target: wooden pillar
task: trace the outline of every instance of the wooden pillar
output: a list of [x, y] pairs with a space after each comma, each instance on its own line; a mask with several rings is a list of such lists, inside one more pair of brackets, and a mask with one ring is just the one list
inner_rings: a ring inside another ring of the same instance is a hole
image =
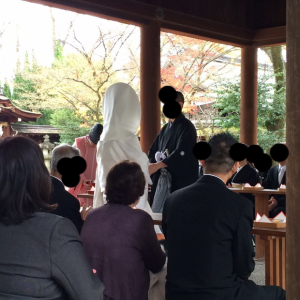
[[240, 120], [240, 141], [249, 145], [257, 144], [257, 47], [247, 46], [241, 49], [241, 100], [240, 111], [241, 115]]
[[154, 20], [148, 25], [143, 25], [141, 28], [141, 44], [140, 81], [141, 87], [140, 98], [142, 111], [140, 137], [141, 147], [146, 154], [151, 146], [160, 130], [160, 124], [161, 120], [160, 115], [160, 102], [158, 97], [158, 93], [161, 85], [160, 64], [160, 21]]
[[300, 192], [300, 138], [299, 134], [300, 120], [300, 59], [299, 55], [300, 43], [300, 17], [300, 4], [299, 0], [287, 0], [287, 63], [286, 86], [286, 141], [290, 154], [287, 163], [287, 189], [286, 193], [287, 221], [286, 250], [287, 254], [286, 259], [286, 278], [287, 300], [294, 300], [299, 299], [300, 291], [300, 286], [299, 282], [300, 274], [300, 269], [299, 265], [300, 259], [300, 232], [299, 228], [300, 212], [299, 198]]

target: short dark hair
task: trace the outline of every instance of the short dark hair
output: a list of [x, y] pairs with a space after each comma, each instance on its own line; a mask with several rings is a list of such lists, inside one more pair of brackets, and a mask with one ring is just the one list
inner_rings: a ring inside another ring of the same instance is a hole
[[38, 145], [31, 139], [24, 137], [7, 137], [0, 140], [0, 178], [1, 182], [0, 197], [0, 222], [7, 224], [19, 224], [32, 217], [35, 212], [40, 211], [50, 211], [56, 208], [58, 205], [50, 205], [49, 202], [51, 191], [51, 179], [48, 171], [45, 165], [42, 151]]
[[236, 140], [232, 135], [228, 133], [222, 133], [212, 136], [208, 142], [211, 148], [211, 154], [207, 160], [206, 158], [205, 165], [205, 173], [213, 173], [228, 174], [234, 166], [235, 162], [230, 155], [230, 150], [231, 146], [238, 142]]
[[111, 168], [107, 176], [106, 181], [106, 185], [105, 192], [108, 203], [114, 203], [128, 205], [135, 203], [144, 193], [145, 189], [146, 180], [143, 172], [139, 164], [126, 160], [117, 164]]
[[184, 103], [184, 98], [183, 94], [179, 91], [177, 91], [177, 96], [176, 101], [179, 102]]

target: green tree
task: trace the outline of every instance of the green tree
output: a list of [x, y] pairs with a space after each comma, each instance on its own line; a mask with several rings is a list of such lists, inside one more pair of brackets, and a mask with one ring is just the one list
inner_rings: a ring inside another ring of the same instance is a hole
[[[136, 29], [132, 26], [126, 25], [121, 25], [114, 31], [105, 31], [98, 25], [99, 35], [94, 44], [89, 50], [77, 37], [75, 31], [72, 32], [74, 36], [72, 41], [57, 41], [55, 49], [55, 60], [51, 67], [47, 67], [35, 65], [33, 68], [25, 68], [21, 74], [23, 78], [30, 82], [34, 82], [35, 91], [26, 90], [26, 100], [24, 104], [31, 110], [51, 109], [54, 107], [57, 109], [69, 108], [75, 112], [77, 116], [81, 118], [82, 122], [90, 126], [97, 122], [102, 122], [102, 100], [105, 92], [110, 85], [119, 81], [118, 74], [124, 74], [130, 67], [117, 66], [115, 62], [121, 50], [126, 47], [127, 41]], [[63, 42], [72, 48], [74, 52], [63, 56]]]
[[52, 125], [60, 129], [61, 129], [62, 133], [60, 135], [60, 142], [64, 143], [73, 144], [75, 139], [76, 138], [80, 136], [84, 136], [89, 133], [90, 129], [90, 128], [82, 126], [82, 119], [76, 115], [72, 109], [65, 108], [65, 109], [56, 110], [51, 116], [50, 123]]
[[42, 114], [40, 118], [35, 122], [29, 122], [30, 124], [37, 125], [52, 125], [51, 122], [52, 115], [55, 111], [56, 110], [47, 109], [43, 109], [39, 111]]
[[[278, 120], [282, 120], [285, 124], [285, 88], [283, 87], [274, 94], [274, 89], [278, 82], [271, 83], [272, 77], [271, 75], [264, 75], [258, 77], [258, 144], [266, 151], [276, 143], [281, 142], [285, 139], [285, 128], [281, 128], [277, 130], [268, 130], [269, 125], [278, 123]], [[239, 136], [240, 132], [240, 76], [234, 80], [223, 80], [215, 86], [214, 91], [217, 95], [216, 103], [214, 105], [218, 112], [218, 115], [215, 119], [215, 124], [219, 127], [231, 132], [234, 134]]]
[[8, 98], [11, 99], [11, 91], [9, 85], [8, 86], [7, 82], [5, 82], [3, 88], [3, 95]]
[[[275, 81], [276, 84], [273, 86], [275, 95], [276, 94], [278, 94], [278, 97], [274, 97], [274, 102], [279, 101], [280, 101], [282, 92], [282, 88], [285, 88], [286, 84], [285, 80], [286, 64], [286, 63], [283, 57], [282, 52], [284, 46], [282, 45], [276, 45], [278, 46], [274, 46], [261, 48], [268, 56], [273, 66], [273, 69]], [[285, 125], [285, 120], [284, 118], [280, 118], [280, 113], [278, 113], [278, 118], [276, 118], [275, 122], [267, 122], [266, 124], [268, 131], [277, 131], [281, 129], [280, 133], [284, 131], [281, 130], [284, 129]]]

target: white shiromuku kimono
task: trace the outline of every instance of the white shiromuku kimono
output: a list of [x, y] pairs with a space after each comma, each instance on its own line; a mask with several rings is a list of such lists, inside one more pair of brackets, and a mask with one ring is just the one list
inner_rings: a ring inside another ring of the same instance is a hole
[[109, 171], [114, 165], [124, 160], [129, 160], [138, 163], [141, 167], [146, 179], [145, 191], [138, 204], [137, 208], [147, 211], [149, 213], [153, 213], [148, 202], [148, 184], [152, 184], [148, 169], [148, 165], [149, 161], [147, 156], [141, 149], [139, 140], [135, 134], [140, 124], [141, 114], [141, 109], [138, 97], [132, 87], [124, 83], [116, 83], [109, 87], [104, 95], [103, 104], [103, 117], [104, 121], [103, 128], [103, 132], [97, 145], [97, 168], [94, 200], [93, 205], [94, 208], [100, 207], [106, 203], [104, 192], [105, 190], [106, 178]]

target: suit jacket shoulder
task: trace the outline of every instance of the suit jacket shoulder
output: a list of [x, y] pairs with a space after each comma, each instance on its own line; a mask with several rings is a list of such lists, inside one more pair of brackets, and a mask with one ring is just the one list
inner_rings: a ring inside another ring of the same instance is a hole
[[50, 198], [50, 204], [58, 204], [57, 209], [53, 213], [58, 215], [69, 219], [73, 222], [77, 229], [80, 234], [83, 225], [83, 221], [81, 217], [80, 210], [80, 204], [77, 198], [76, 198], [64, 189], [64, 184], [57, 179], [51, 176], [52, 182], [52, 192]]
[[257, 170], [250, 165], [251, 164], [246, 164], [240, 171], [236, 173], [236, 175], [232, 177], [231, 181], [234, 183], [248, 183], [253, 186], [257, 184], [259, 182], [259, 178]]

